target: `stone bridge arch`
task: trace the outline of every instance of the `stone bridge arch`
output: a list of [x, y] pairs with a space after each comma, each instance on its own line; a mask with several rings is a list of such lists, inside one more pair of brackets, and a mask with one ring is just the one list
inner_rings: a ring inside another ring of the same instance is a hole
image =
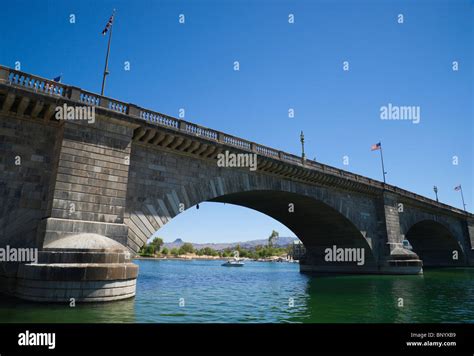
[[[217, 202], [238, 205], [258, 211], [279, 221], [295, 233], [311, 253], [307, 258], [312, 265], [321, 264], [324, 260], [324, 249], [334, 246], [345, 248], [357, 248], [364, 249], [365, 265], [360, 268], [376, 268], [376, 257], [373, 251], [374, 238], [377, 234], [376, 226], [368, 216], [375, 213], [375, 206], [365, 197], [352, 194], [336, 189], [311, 186], [293, 181], [241, 170], [224, 169], [219, 177], [199, 179], [182, 184], [168, 190], [154, 189], [148, 185], [141, 185], [141, 188], [131, 190], [132, 194], [127, 197], [127, 209], [124, 222], [129, 228], [127, 244], [130, 249], [136, 252], [146, 241], [153, 234], [178, 214], [202, 202]], [[344, 268], [344, 263], [339, 263], [337, 268]], [[360, 210], [368, 211], [361, 215]], [[207, 222], [211, 227], [213, 222]]]
[[[471, 248], [466, 223], [458, 217], [452, 214], [437, 214], [429, 209], [421, 209], [414, 205], [405, 204], [403, 212], [399, 213], [400, 217], [400, 233], [412, 244], [414, 252], [418, 254], [423, 262], [423, 266], [442, 266], [465, 265], [469, 263], [469, 255]], [[454, 250], [458, 251], [458, 260], [452, 260]]]
[[[423, 265], [428, 267], [465, 265], [466, 261], [466, 256], [464, 248], [449, 225], [441, 221], [437, 221], [432, 219], [423, 219], [412, 224], [406, 232], [405, 237], [413, 247], [413, 251], [417, 254], [423, 262]], [[455, 253], [457, 259], [453, 258]]]

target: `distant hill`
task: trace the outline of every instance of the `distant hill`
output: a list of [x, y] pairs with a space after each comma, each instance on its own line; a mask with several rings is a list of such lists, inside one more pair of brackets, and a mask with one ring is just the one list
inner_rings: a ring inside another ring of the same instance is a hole
[[[258, 239], [260, 240], [243, 241], [239, 242], [223, 243], [191, 243], [195, 249], [201, 249], [207, 247], [217, 250], [223, 250], [227, 248], [233, 248], [238, 245], [246, 249], [253, 249], [259, 245], [268, 245], [268, 239]], [[278, 237], [274, 242], [274, 246], [279, 247], [284, 247], [290, 244], [299, 239], [292, 237]], [[164, 247], [167, 247], [168, 249], [177, 248], [181, 247], [185, 242], [181, 239], [177, 238], [174, 242], [164, 243]]]

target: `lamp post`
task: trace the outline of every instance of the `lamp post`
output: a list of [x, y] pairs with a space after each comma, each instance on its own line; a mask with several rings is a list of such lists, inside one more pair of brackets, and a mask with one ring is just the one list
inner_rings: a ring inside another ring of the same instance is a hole
[[303, 162], [305, 160], [304, 145], [304, 134], [302, 130], [300, 136], [300, 140], [302, 147], [302, 158]]
[[433, 190], [435, 193], [436, 197], [436, 201], [439, 202], [438, 197], [438, 190], [437, 186], [433, 186]]

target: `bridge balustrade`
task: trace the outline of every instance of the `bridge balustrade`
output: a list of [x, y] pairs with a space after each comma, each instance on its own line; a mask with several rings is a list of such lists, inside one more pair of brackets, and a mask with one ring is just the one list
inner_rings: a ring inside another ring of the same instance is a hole
[[100, 102], [100, 97], [92, 93], [91, 93], [81, 90], [80, 95], [80, 102], [87, 104], [85, 105], [100, 106], [101, 100]]
[[299, 164], [300, 165], [302, 160], [301, 157], [299, 157], [295, 155], [290, 154], [280, 151], [280, 158], [284, 159], [283, 160], [297, 164]]
[[117, 101], [109, 100], [108, 108], [114, 111], [115, 111], [126, 114], [127, 112], [128, 114], [128, 105], [124, 103]]
[[256, 148], [257, 153], [270, 157], [275, 158], [279, 158], [279, 151], [273, 149], [265, 146], [259, 145], [257, 143]]
[[171, 127], [176, 129], [179, 128], [179, 120], [173, 118], [166, 115], [148, 110], [142, 109], [140, 109], [140, 112], [139, 117], [144, 120], [148, 122], [158, 124], [167, 127]]
[[193, 134], [197, 136], [203, 136], [210, 139], [218, 141], [218, 132], [211, 129], [205, 128], [191, 123], [185, 122], [182, 121], [184, 125], [184, 130], [185, 132]]
[[223, 136], [223, 143], [231, 145], [237, 147], [245, 149], [250, 151], [251, 149], [251, 142], [232, 136], [225, 134]]
[[65, 96], [66, 90], [66, 86], [54, 81], [49, 80], [19, 71], [11, 69], [8, 72], [8, 80], [10, 85], [14, 85], [23, 87], [45, 94], [61, 96]]

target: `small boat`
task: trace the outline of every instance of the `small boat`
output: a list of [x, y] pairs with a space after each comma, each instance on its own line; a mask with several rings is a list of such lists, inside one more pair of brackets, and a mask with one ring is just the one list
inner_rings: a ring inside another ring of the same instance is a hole
[[244, 263], [239, 261], [240, 260], [230, 260], [222, 264], [222, 266], [229, 267], [243, 267], [244, 265]]

